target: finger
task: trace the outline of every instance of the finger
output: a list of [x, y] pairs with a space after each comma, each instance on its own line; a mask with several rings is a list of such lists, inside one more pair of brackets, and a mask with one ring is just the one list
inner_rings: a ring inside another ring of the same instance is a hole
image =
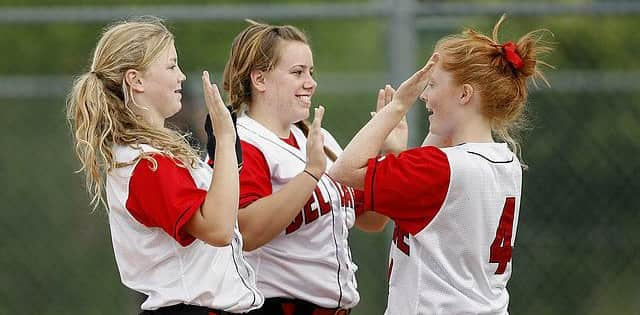
[[212, 84], [211, 86], [211, 90], [213, 98], [213, 99], [217, 105], [223, 106], [224, 103], [223, 103], [217, 84]]
[[311, 129], [315, 132], [319, 134], [320, 134], [321, 124], [324, 113], [324, 109], [325, 110], [323, 106], [318, 106], [314, 111], [314, 118], [313, 120]]
[[429, 61], [430, 62], [435, 63], [433, 64], [437, 63], [440, 57], [440, 54], [438, 52], [434, 52], [430, 58]]
[[211, 110], [212, 109], [220, 109], [219, 106], [224, 106], [224, 102], [222, 100], [221, 95], [217, 86], [217, 84], [212, 84], [210, 80], [210, 76], [208, 71], [204, 70], [202, 79], [203, 81], [203, 87], [205, 95], [205, 100], [208, 106], [212, 106]]
[[204, 70], [202, 74], [202, 78], [203, 90], [205, 99], [205, 103], [209, 108], [211, 93], [211, 85], [208, 71]]
[[431, 56], [424, 67], [414, 74], [414, 76], [418, 76], [420, 77], [425, 76], [429, 73], [440, 58], [440, 54], [436, 52]]
[[392, 85], [386, 85], [385, 88], [384, 94], [385, 100], [385, 104], [387, 104], [391, 102], [395, 91], [391, 86]]
[[434, 53], [424, 67], [420, 69], [416, 72], [408, 79], [402, 85], [416, 86], [414, 85], [425, 87], [428, 80], [429, 74], [433, 67], [439, 59], [439, 53]]
[[204, 70], [202, 74], [203, 90], [206, 92], [208, 90], [211, 85], [210, 79], [208, 71]]
[[438, 61], [440, 58], [440, 57], [439, 53], [435, 52], [437, 53], [433, 53], [431, 57], [429, 59], [426, 64], [421, 71], [426, 72], [428, 73]]
[[376, 108], [376, 112], [381, 110], [384, 105], [386, 104], [385, 101], [385, 90], [383, 89], [379, 89], [377, 99]]

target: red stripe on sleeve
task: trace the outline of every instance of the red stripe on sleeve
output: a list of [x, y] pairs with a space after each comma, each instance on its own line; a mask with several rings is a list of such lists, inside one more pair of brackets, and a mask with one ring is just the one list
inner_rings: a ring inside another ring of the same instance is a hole
[[157, 170], [152, 170], [153, 164], [149, 160], [143, 159], [136, 165], [129, 183], [129, 193], [126, 203], [127, 208], [136, 220], [148, 227], [160, 227], [184, 247], [190, 244], [196, 239], [185, 231], [184, 227], [194, 214], [201, 206], [208, 192], [197, 187], [188, 169], [179, 166], [175, 160], [161, 154], [154, 154], [153, 156], [157, 162]]
[[383, 157], [370, 159], [365, 177], [365, 208], [381, 213], [391, 218], [404, 230], [414, 235], [426, 227], [437, 214], [444, 202], [449, 188], [451, 170], [446, 154], [441, 150], [435, 147], [430, 146], [408, 150], [396, 156], [390, 154]]
[[239, 176], [240, 190], [239, 207], [243, 208], [255, 201], [261, 198], [268, 196], [272, 194], [272, 189], [270, 169], [262, 152], [255, 146], [245, 141], [241, 141], [243, 157], [243, 166]]

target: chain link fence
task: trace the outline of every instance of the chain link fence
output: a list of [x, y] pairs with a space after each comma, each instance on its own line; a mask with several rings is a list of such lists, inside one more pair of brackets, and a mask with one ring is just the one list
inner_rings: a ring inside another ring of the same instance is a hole
[[[190, 73], [184, 103], [184, 111], [170, 122], [200, 138], [203, 110], [197, 72], [204, 67], [221, 72], [232, 37], [245, 26], [240, 19], [250, 17], [273, 23], [290, 23], [302, 27], [311, 37], [319, 85], [314, 101], [327, 107], [324, 126], [344, 145], [366, 121], [374, 104], [377, 88], [388, 82], [397, 83], [427, 59], [437, 39], [469, 25], [487, 34], [502, 12], [510, 14], [502, 30], [502, 40], [512, 40], [532, 29], [546, 28], [552, 31], [555, 50], [547, 60], [558, 69], [547, 71], [552, 88], [533, 89], [528, 105], [529, 127], [522, 135], [524, 158], [530, 169], [524, 173], [523, 200], [514, 253], [512, 278], [510, 282], [510, 314], [640, 314], [640, 287], [634, 277], [640, 274], [639, 235], [640, 147], [640, 37], [640, 6], [635, 2], [611, 2], [484, 5], [480, 2], [452, 2], [374, 1], [343, 5], [338, 2], [328, 4], [253, 6], [206, 6], [194, 5], [142, 7], [128, 11], [123, 7], [96, 10], [78, 7], [30, 8], [5, 7], [0, 12], [0, 43], [11, 60], [0, 62], [0, 125], [2, 129], [0, 160], [0, 284], [0, 314], [135, 314], [141, 298], [120, 284], [110, 241], [107, 216], [101, 208], [92, 213], [78, 168], [64, 114], [64, 98], [71, 84], [71, 74], [85, 71], [87, 60], [103, 24], [127, 15], [156, 14], [167, 17], [177, 37], [177, 45], [184, 69]], [[352, 314], [382, 314], [386, 304], [386, 273], [391, 226], [384, 233], [370, 234], [353, 230], [351, 238], [353, 257], [360, 267], [358, 275], [362, 301]], [[412, 112], [411, 131], [414, 144], [424, 135], [427, 125], [421, 104]]]

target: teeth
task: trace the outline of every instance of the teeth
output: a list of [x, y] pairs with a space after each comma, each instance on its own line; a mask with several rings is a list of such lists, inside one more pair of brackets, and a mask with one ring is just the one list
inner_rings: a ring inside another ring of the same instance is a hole
[[298, 96], [298, 98], [300, 98], [303, 102], [307, 102], [307, 103], [311, 101], [311, 97], [309, 96]]

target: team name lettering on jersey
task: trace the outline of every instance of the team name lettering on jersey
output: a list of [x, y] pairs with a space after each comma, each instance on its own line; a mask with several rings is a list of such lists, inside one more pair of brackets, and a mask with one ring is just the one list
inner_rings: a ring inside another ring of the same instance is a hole
[[[310, 224], [320, 217], [325, 215], [331, 211], [331, 206], [329, 202], [324, 200], [324, 198], [319, 187], [317, 186], [309, 199], [303, 208], [285, 230], [286, 235], [290, 234], [301, 228], [302, 224]], [[353, 188], [337, 183], [331, 179], [332, 184], [339, 188], [341, 209], [347, 207], [352, 208], [354, 207]]]
[[310, 198], [302, 209], [286, 229], [285, 234], [290, 234], [298, 230], [302, 226], [303, 220], [305, 224], [309, 224], [313, 222], [320, 217], [330, 212], [331, 208], [329, 202], [325, 201], [319, 188], [320, 187], [316, 187]]

